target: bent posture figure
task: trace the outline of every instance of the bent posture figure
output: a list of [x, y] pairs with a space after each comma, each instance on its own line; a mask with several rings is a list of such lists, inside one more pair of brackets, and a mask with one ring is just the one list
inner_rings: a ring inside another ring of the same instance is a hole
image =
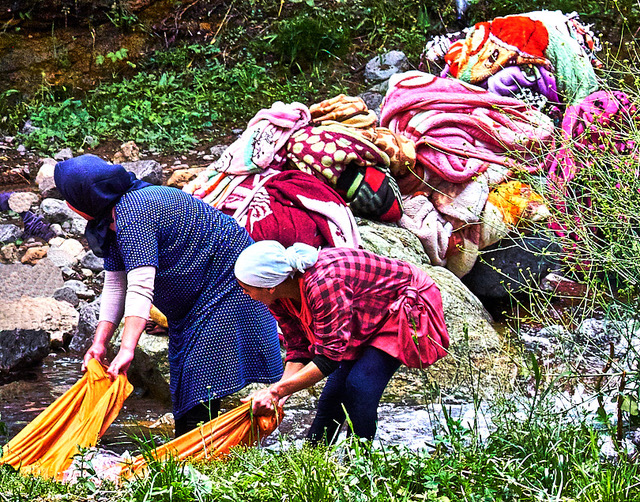
[[286, 249], [276, 241], [259, 241], [241, 252], [235, 266], [235, 274], [243, 290], [254, 299], [267, 304], [279, 323], [286, 348], [286, 361], [284, 374], [280, 381], [252, 395], [254, 413], [259, 414], [285, 400], [292, 393], [312, 385], [328, 376], [308, 438], [312, 443], [334, 440], [348, 415], [355, 435], [372, 440], [376, 432], [377, 410], [380, 399], [391, 377], [402, 363], [415, 368], [426, 367], [445, 355], [450, 340], [444, 320], [440, 292], [431, 278], [422, 270], [408, 263], [379, 256], [368, 251], [345, 248], [327, 248], [319, 251], [305, 244], [297, 243]]
[[170, 382], [177, 436], [216, 416], [221, 398], [241, 389], [251, 382], [272, 383], [283, 374], [275, 321], [263, 304], [246, 297], [236, 282], [232, 268], [239, 253], [253, 242], [244, 228], [217, 210], [177, 189], [150, 185], [139, 180], [121, 166], [109, 164], [96, 156], [84, 155], [56, 164], [54, 175], [57, 187], [71, 208], [89, 220], [85, 234], [94, 253], [105, 258], [105, 277], [98, 325], [92, 345], [85, 354], [83, 367], [92, 357], [104, 363], [108, 344], [123, 316], [125, 320], [120, 349], [107, 370], [112, 378], [127, 371], [134, 357], [134, 350], [148, 318], [152, 301], [167, 317], [169, 329], [169, 352]]

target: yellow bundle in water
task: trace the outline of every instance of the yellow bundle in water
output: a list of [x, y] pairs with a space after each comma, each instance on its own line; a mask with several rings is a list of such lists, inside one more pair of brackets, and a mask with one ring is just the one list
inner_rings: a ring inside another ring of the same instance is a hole
[[[215, 459], [227, 454], [232, 447], [240, 445], [249, 446], [257, 443], [275, 430], [281, 421], [283, 413], [281, 408], [268, 416], [253, 416], [251, 410], [251, 401], [240, 406], [161, 446], [151, 452], [150, 456], [155, 459], [162, 460], [170, 456], [179, 460], [189, 459], [194, 460]], [[147, 465], [145, 456], [139, 455], [123, 468], [122, 477], [129, 478], [144, 471]]]
[[103, 367], [96, 359], [89, 360], [86, 374], [64, 394], [42, 412], [7, 444], [3, 448], [0, 464], [8, 464], [19, 470], [23, 474], [35, 474], [43, 477], [61, 480], [64, 472], [71, 464], [73, 455], [78, 452], [78, 448], [94, 446], [118, 414], [125, 400], [133, 390], [125, 375], [121, 375], [112, 383]]

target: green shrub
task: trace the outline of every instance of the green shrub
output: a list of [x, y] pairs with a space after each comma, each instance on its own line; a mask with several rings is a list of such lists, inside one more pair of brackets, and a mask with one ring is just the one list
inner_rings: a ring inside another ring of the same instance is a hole
[[273, 49], [281, 60], [291, 65], [295, 64], [307, 68], [314, 63], [332, 56], [337, 57], [344, 55], [350, 45], [350, 33], [349, 26], [329, 14], [314, 13], [313, 15], [304, 13], [291, 19], [282, 20], [278, 23], [273, 36]]

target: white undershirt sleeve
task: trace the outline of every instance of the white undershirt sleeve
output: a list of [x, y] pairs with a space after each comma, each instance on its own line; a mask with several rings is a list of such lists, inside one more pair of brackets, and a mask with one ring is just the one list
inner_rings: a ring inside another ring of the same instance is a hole
[[125, 271], [105, 271], [105, 274], [101, 299], [99, 317], [98, 321], [108, 321], [118, 326], [124, 313], [125, 297], [127, 282]]
[[127, 275], [127, 282], [124, 312], [125, 318], [129, 316], [135, 316], [148, 319], [153, 297], [156, 268], [152, 266], [143, 266], [131, 270]]

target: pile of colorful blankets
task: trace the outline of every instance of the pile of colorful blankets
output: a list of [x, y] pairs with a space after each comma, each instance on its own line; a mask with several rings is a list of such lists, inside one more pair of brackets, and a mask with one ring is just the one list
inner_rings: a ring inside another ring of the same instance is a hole
[[[625, 94], [599, 91], [595, 72], [597, 40], [575, 15], [544, 11], [500, 18], [428, 42], [425, 57], [445, 61], [441, 77], [415, 70], [392, 76], [378, 117], [361, 98], [340, 95], [313, 105], [274, 103], [270, 109], [260, 111], [249, 123], [246, 130], [217, 160], [183, 189], [236, 218], [256, 240], [275, 239], [287, 245], [298, 240], [316, 246], [359, 246], [360, 239], [354, 215], [397, 225], [417, 234], [433, 265], [445, 266], [461, 278], [472, 269], [480, 250], [497, 242], [511, 232], [525, 230], [527, 223], [550, 220], [549, 199], [562, 210], [562, 192], [581, 166], [572, 157], [576, 143], [588, 149], [598, 145], [623, 151], [636, 147], [620, 140], [611, 129], [636, 120], [635, 108]], [[535, 174], [553, 188], [554, 196], [545, 201], [518, 173]], [[556, 232], [564, 229], [549, 222]]]

